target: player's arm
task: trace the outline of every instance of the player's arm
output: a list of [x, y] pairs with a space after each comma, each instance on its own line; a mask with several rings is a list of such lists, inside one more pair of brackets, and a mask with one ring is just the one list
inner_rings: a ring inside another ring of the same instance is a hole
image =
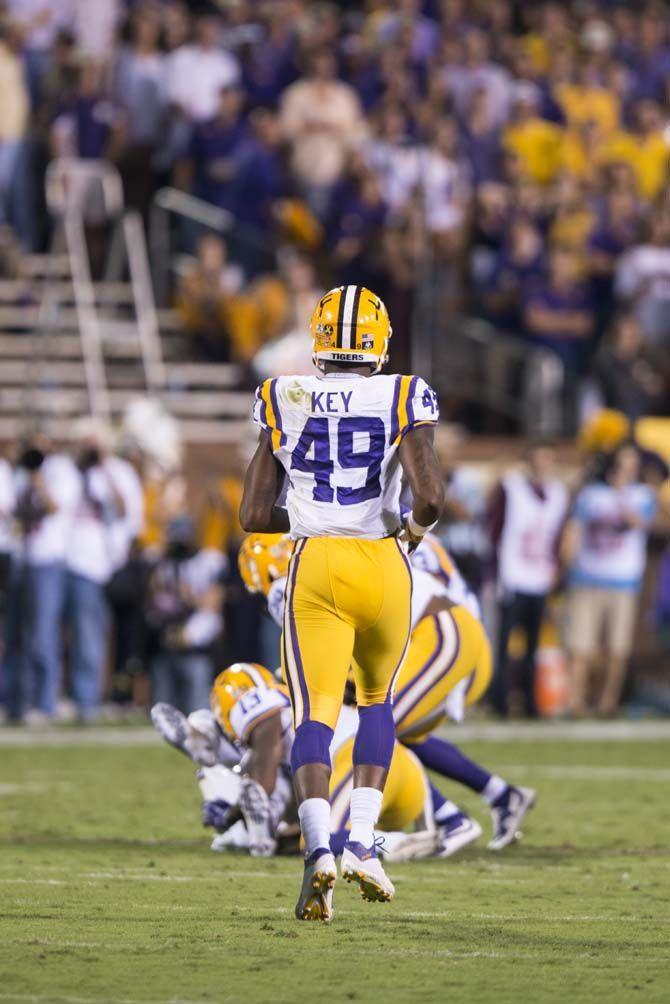
[[257, 723], [248, 737], [250, 754], [244, 765], [244, 775], [241, 782], [239, 806], [248, 832], [250, 852], [253, 856], [271, 856], [276, 851], [275, 825], [270, 797], [277, 783], [277, 774], [281, 758], [281, 713], [278, 711]]
[[247, 532], [287, 532], [290, 528], [287, 510], [276, 505], [281, 492], [284, 478], [284, 469], [273, 454], [269, 437], [265, 431], [261, 431], [257, 447], [246, 474], [239, 516], [242, 528]]
[[409, 430], [400, 443], [398, 454], [399, 459], [413, 496], [413, 506], [405, 527], [411, 551], [416, 548], [425, 534], [439, 519], [445, 504], [445, 491], [438, 460], [433, 443], [434, 429], [433, 425], [421, 425]]
[[252, 730], [248, 740], [250, 753], [245, 765], [245, 774], [263, 788], [268, 795], [272, 794], [276, 786], [277, 774], [283, 753], [282, 738], [281, 713], [278, 709], [274, 714], [270, 715], [259, 722]]

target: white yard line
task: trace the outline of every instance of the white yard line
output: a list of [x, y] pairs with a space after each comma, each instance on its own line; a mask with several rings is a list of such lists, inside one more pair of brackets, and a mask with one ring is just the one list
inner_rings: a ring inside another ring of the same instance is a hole
[[35, 994], [25, 994], [0, 993], [0, 1000], [8, 1001], [23, 1002], [27, 1004], [56, 1004], [56, 1002], [63, 1002], [63, 1004], [211, 1004], [211, 1001], [196, 1000], [174, 997], [167, 999], [155, 1000], [120, 998], [104, 996], [99, 996], [94, 998], [64, 995], [51, 992], [47, 995]]
[[647, 781], [651, 782], [660, 781], [670, 781], [670, 768], [656, 768], [616, 766], [597, 766], [577, 764], [563, 765], [496, 764], [496, 771], [503, 776], [524, 774], [530, 776], [544, 777], [569, 780], [597, 780]]
[[[474, 722], [452, 727], [443, 732], [455, 741], [508, 742], [548, 742], [568, 740], [581, 741], [643, 741], [670, 740], [670, 720], [648, 720], [633, 722], [625, 720], [608, 722], [586, 721], [573, 722], [548, 720], [539, 722]], [[0, 747], [141, 746], [156, 746], [163, 742], [152, 727], [106, 726], [102, 727], [0, 727]]]

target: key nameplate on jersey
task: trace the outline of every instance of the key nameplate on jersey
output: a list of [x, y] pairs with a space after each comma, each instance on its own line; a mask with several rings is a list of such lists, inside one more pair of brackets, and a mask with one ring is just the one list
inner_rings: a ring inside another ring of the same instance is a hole
[[349, 412], [349, 406], [353, 392], [351, 391], [346, 392], [344, 391], [319, 392], [313, 391], [311, 395], [312, 403], [312, 411], [315, 413], [328, 413]]

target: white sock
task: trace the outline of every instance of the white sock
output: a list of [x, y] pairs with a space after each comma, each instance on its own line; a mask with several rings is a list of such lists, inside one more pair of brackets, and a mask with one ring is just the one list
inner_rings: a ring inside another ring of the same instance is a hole
[[330, 805], [328, 800], [320, 798], [309, 798], [302, 802], [298, 810], [301, 829], [305, 844], [305, 856], [307, 857], [317, 849], [330, 847]]
[[483, 791], [481, 792], [481, 796], [486, 803], [490, 805], [509, 787], [508, 783], [496, 775], [492, 775]]
[[455, 815], [460, 814], [462, 810], [454, 803], [447, 799], [442, 806], [437, 811], [434, 816], [435, 821], [439, 823], [445, 822], [451, 817]]
[[366, 787], [358, 787], [353, 789], [350, 802], [350, 821], [351, 825], [349, 839], [354, 842], [358, 842], [368, 849], [374, 842], [374, 827], [378, 820], [381, 810], [383, 793], [376, 788]]

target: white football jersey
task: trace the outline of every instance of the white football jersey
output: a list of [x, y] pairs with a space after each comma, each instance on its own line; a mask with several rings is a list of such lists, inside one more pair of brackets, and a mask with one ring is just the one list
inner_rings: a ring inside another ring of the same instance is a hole
[[406, 433], [417, 426], [436, 423], [439, 415], [436, 394], [423, 379], [415, 376], [376, 375], [368, 378], [359, 374], [333, 373], [323, 376], [292, 376], [267, 380], [257, 389], [253, 420], [270, 435], [273, 452], [288, 473], [287, 504], [292, 537], [333, 536], [375, 539], [388, 536], [401, 529], [400, 496], [402, 474], [396, 450]]
[[465, 607], [472, 615], [481, 620], [481, 611], [477, 597], [470, 589], [461, 574], [452, 556], [446, 552], [436, 537], [429, 533], [410, 557], [413, 584], [412, 599], [412, 627], [416, 625], [423, 615], [431, 600], [445, 598], [455, 605]]

